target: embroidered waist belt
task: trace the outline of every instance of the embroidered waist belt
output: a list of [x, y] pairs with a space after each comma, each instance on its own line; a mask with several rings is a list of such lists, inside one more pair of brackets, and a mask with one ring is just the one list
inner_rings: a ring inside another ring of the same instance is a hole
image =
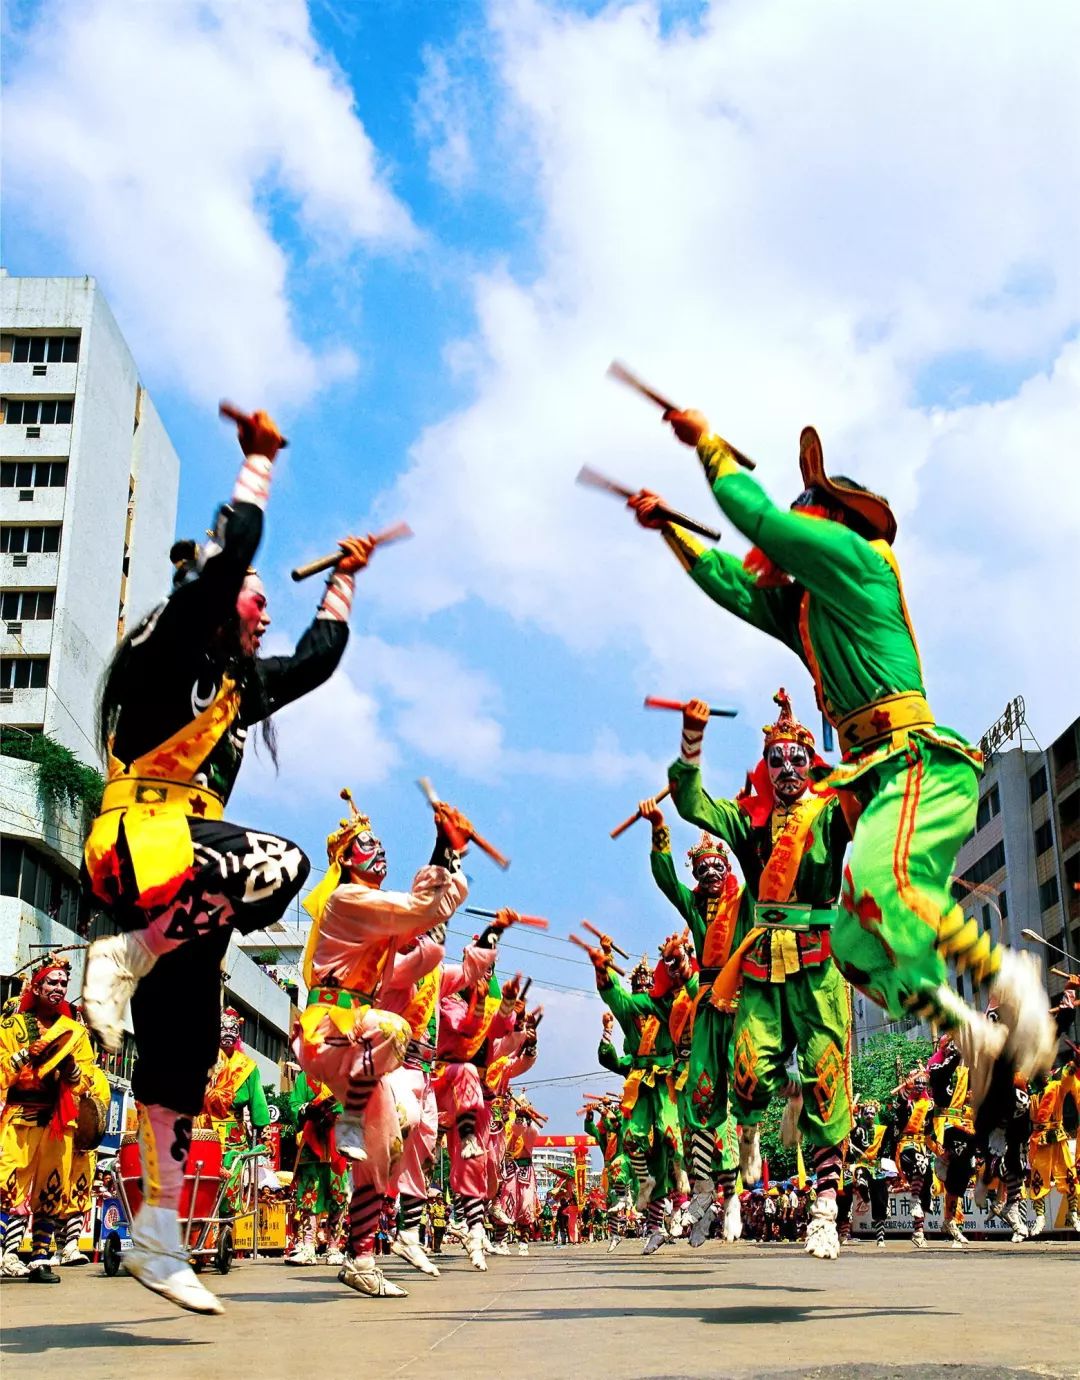
[[309, 991], [306, 1005], [310, 1007], [314, 1005], [326, 1005], [351, 1009], [356, 1007], [374, 1005], [374, 997], [370, 994], [349, 989], [332, 987], [315, 987]]
[[832, 926], [837, 916], [837, 907], [813, 907], [808, 903], [782, 903], [766, 901], [756, 901], [753, 910], [753, 925], [771, 929], [784, 928], [800, 931]]
[[134, 806], [155, 807], [212, 820], [223, 818], [224, 805], [220, 796], [205, 788], [193, 784], [149, 777], [123, 777], [111, 780], [105, 786], [99, 814], [128, 809]]
[[885, 740], [899, 730], [934, 726], [935, 719], [925, 697], [915, 692], [898, 692], [854, 711], [840, 718], [835, 724], [844, 753]]

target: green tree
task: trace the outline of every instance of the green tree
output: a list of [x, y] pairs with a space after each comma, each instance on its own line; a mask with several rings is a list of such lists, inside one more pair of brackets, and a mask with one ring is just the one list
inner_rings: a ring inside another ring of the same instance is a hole
[[5, 726], [0, 732], [0, 754], [29, 762], [37, 767], [37, 784], [40, 801], [47, 814], [56, 814], [65, 805], [84, 820], [96, 813], [100, 805], [104, 788], [104, 779], [96, 769], [80, 761], [72, 751], [44, 733], [31, 733]]

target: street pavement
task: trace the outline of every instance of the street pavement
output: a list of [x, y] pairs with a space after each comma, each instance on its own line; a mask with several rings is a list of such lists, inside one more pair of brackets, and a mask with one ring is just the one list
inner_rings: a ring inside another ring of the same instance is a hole
[[332, 1380], [336, 1377], [514, 1377], [666, 1378], [690, 1376], [859, 1377], [863, 1380], [1080, 1376], [1080, 1243], [974, 1244], [963, 1252], [936, 1244], [920, 1253], [904, 1242], [847, 1246], [839, 1262], [816, 1262], [793, 1245], [675, 1246], [643, 1259], [639, 1243], [625, 1242], [611, 1255], [603, 1245], [533, 1246], [529, 1257], [492, 1258], [487, 1274], [476, 1274], [460, 1252], [443, 1257], [441, 1280], [429, 1280], [391, 1256], [386, 1271], [411, 1290], [408, 1299], [367, 1299], [341, 1286], [330, 1267], [290, 1268], [275, 1260], [237, 1263], [230, 1275], [205, 1277], [228, 1307], [222, 1318], [203, 1318], [172, 1309], [126, 1276], [106, 1278], [99, 1266], [63, 1270], [61, 1285], [49, 1287], [5, 1279], [0, 1287], [3, 1371], [6, 1375], [47, 1374], [86, 1380], [153, 1377]]

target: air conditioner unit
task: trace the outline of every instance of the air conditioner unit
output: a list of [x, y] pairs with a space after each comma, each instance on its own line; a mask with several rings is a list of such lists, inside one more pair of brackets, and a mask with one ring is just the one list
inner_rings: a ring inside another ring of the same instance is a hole
[[15, 568], [26, 568], [28, 564], [28, 556], [24, 553], [12, 555], [12, 563]]
[[11, 688], [0, 689], [0, 705], [9, 705], [14, 703], [14, 692]]
[[40, 439], [41, 433], [40, 426], [27, 426], [26, 431], [26, 439]]
[[20, 621], [9, 621], [6, 625], [6, 630], [9, 635], [17, 636], [21, 636], [23, 632], [23, 623]]
[[33, 489], [23, 489], [19, 491], [19, 501], [33, 501], [34, 495]]
[[32, 369], [33, 376], [37, 377], [46, 376], [47, 372], [47, 366], [44, 364], [35, 364]]

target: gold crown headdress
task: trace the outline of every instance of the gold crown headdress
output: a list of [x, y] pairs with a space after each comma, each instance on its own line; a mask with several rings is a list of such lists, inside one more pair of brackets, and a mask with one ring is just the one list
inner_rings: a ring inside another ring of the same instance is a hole
[[653, 967], [647, 955], [643, 954], [641, 958], [629, 974], [629, 980], [632, 988], [635, 982], [651, 985], [653, 972]]
[[701, 858], [709, 856], [717, 857], [730, 868], [730, 859], [723, 842], [704, 830], [698, 842], [688, 850], [687, 855], [691, 866]]
[[813, 751], [815, 746], [814, 734], [798, 721], [794, 714], [790, 697], [782, 686], [773, 698], [779, 709], [776, 722], [763, 726], [764, 742], [764, 751], [777, 742], [790, 742], [797, 743]]
[[349, 818], [341, 820], [337, 829], [327, 836], [327, 854], [329, 866], [321, 881], [304, 899], [303, 906], [313, 918], [304, 954], [302, 968], [305, 985], [312, 986], [314, 955], [317, 947], [322, 915], [329, 898], [340, 882], [343, 869], [343, 860], [357, 835], [371, 828], [371, 819], [357, 809], [350, 788], [343, 787], [339, 796], [348, 802], [351, 812]]

